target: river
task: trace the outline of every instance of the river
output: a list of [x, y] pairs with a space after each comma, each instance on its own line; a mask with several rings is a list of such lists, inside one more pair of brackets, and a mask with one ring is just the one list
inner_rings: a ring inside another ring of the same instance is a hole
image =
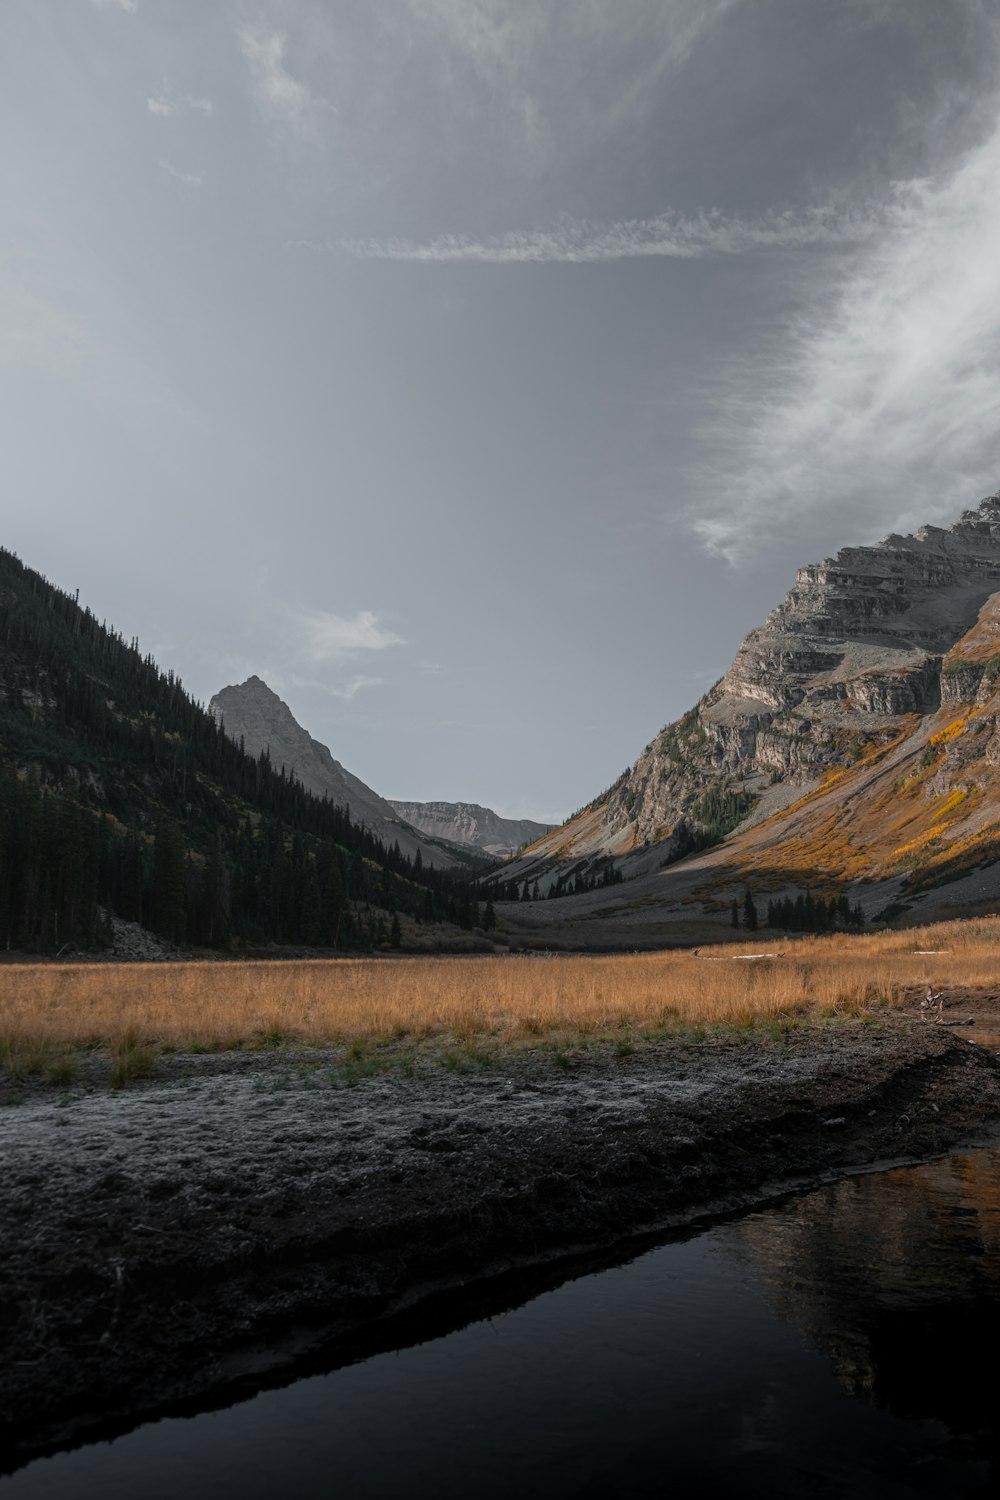
[[585, 1500], [619, 1496], [958, 1496], [991, 1494], [1000, 1468], [1000, 1411], [990, 1375], [1000, 1329], [1000, 1150], [979, 1149], [930, 1164], [852, 1177], [577, 1276], [500, 1315], [443, 1334], [429, 1320], [417, 1343], [261, 1393], [223, 1410], [151, 1422], [124, 1436], [34, 1461], [0, 1483], [0, 1500], [201, 1500], [201, 1496], [278, 1497], [562, 1497]]

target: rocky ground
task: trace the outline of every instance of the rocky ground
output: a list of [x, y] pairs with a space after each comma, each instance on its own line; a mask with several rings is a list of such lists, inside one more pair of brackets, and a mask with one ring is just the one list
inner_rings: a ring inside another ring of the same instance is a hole
[[962, 996], [944, 1014], [962, 1030], [905, 1016], [708, 1039], [512, 1054], [475, 1071], [394, 1072], [353, 1081], [324, 1054], [287, 1051], [162, 1058], [152, 1079], [115, 1094], [96, 1074], [65, 1090], [7, 1081], [2, 1096], [0, 1321], [4, 1340], [0, 1401], [8, 1466], [48, 1446], [127, 1424], [177, 1403], [209, 1404], [296, 1369], [309, 1354], [334, 1364], [379, 1341], [393, 1343], [400, 1316], [435, 1293], [489, 1302], [489, 1288], [534, 1268], [559, 1276], [571, 1257], [749, 1204], [783, 1190], [891, 1160], [920, 1158], [1000, 1134], [1000, 1060], [963, 1036], [987, 1038], [1000, 1028], [991, 998]]

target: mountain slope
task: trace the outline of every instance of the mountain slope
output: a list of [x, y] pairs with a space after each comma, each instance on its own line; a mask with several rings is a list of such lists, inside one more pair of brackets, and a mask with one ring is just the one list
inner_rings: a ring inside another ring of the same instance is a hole
[[[932, 716], [903, 716], [893, 740], [863, 755], [856, 764], [829, 771], [820, 786], [784, 811], [739, 836], [732, 852], [744, 874], [766, 888], [781, 879], [803, 886], [822, 880], [839, 884], [897, 882], [899, 897], [910, 897], [964, 879], [1000, 860], [1000, 591], [986, 601], [974, 626], [944, 655], [941, 671], [941, 705]], [[992, 890], [994, 881], [980, 881], [983, 895]]]
[[548, 833], [553, 826], [526, 819], [511, 819], [502, 817], [492, 810], [474, 803], [418, 802], [390, 799], [391, 805], [399, 815], [414, 827], [429, 835], [472, 847], [498, 858], [505, 858]]
[[396, 843], [407, 858], [415, 858], [419, 851], [423, 862], [443, 869], [470, 866], [469, 853], [438, 838], [426, 836], [400, 817], [395, 807], [341, 765], [326, 746], [313, 738], [296, 720], [287, 705], [256, 675], [241, 684], [222, 688], [212, 699], [208, 708], [234, 742], [242, 742], [250, 755], [268, 754], [271, 764], [296, 778], [310, 792], [348, 810], [353, 823], [363, 823], [387, 848]]
[[[111, 915], [142, 923], [171, 940], [225, 947], [233, 942], [300, 943], [322, 946], [381, 941], [369, 907], [469, 922], [475, 914], [470, 897], [445, 872], [418, 870], [404, 855], [385, 847], [330, 802], [319, 800], [260, 757], [251, 757], [229, 739], [213, 716], [188, 696], [180, 681], [7, 551], [0, 549], [0, 945], [46, 950], [108, 943]], [[355, 918], [365, 908], [365, 931]]]
[[946, 660], [1000, 583], [1000, 496], [991, 496], [949, 528], [923, 527], [913, 536], [890, 535], [874, 546], [847, 548], [823, 563], [803, 568], [784, 603], [745, 639], [729, 671], [685, 717], [664, 729], [613, 787], [568, 823], [536, 842], [510, 872], [516, 877], [534, 878], [569, 862], [591, 865], [613, 857], [634, 872], [656, 867], [730, 833], [741, 824], [766, 818], [821, 784], [826, 775], [895, 740], [906, 725], [937, 710], [952, 687], [943, 676]]

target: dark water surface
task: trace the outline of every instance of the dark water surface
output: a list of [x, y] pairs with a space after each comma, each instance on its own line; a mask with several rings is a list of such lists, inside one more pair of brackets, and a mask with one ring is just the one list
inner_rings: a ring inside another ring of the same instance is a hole
[[198, 1500], [202, 1497], [461, 1497], [768, 1496], [960, 1496], [1000, 1494], [1000, 1268], [1000, 1150], [979, 1150], [930, 1165], [850, 1179], [566, 1283], [501, 1316], [419, 1344], [262, 1394], [223, 1411], [151, 1423], [124, 1437], [35, 1462], [0, 1484], [0, 1500]]

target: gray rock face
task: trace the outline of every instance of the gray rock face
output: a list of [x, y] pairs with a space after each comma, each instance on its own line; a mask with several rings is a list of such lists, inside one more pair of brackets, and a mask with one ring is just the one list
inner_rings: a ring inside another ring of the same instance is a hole
[[327, 747], [313, 738], [295, 719], [287, 705], [258, 676], [251, 676], [245, 683], [224, 688], [212, 698], [208, 709], [222, 722], [227, 734], [255, 757], [266, 750], [274, 767], [282, 767], [315, 795], [328, 798], [335, 805], [348, 808], [353, 822], [363, 824], [389, 848], [397, 841], [402, 852], [412, 858], [419, 852], [424, 863], [444, 868], [464, 864], [463, 850], [442, 844], [418, 831], [401, 818], [393, 806], [335, 760]]
[[500, 858], [510, 856], [551, 830], [553, 826], [526, 819], [508, 819], [479, 804], [439, 802], [414, 802], [390, 799], [391, 805], [400, 816], [417, 829], [438, 838], [444, 838]]
[[548, 842], [557, 858], [626, 852], [659, 842], [665, 857], [690, 847], [691, 836], [765, 816], [788, 800], [790, 786], [805, 790], [832, 768], [845, 765], [867, 745], [892, 739], [909, 718], [935, 711], [945, 698], [966, 692], [968, 684], [942, 674], [942, 658], [975, 622], [982, 604], [1000, 589], [1000, 495], [990, 496], [948, 528], [925, 526], [911, 536], [889, 535], [873, 546], [845, 548], [834, 558], [801, 569], [787, 598], [745, 639], [729, 671], [687, 716], [667, 727], [647, 746], [625, 777], [580, 820], [556, 832]]

